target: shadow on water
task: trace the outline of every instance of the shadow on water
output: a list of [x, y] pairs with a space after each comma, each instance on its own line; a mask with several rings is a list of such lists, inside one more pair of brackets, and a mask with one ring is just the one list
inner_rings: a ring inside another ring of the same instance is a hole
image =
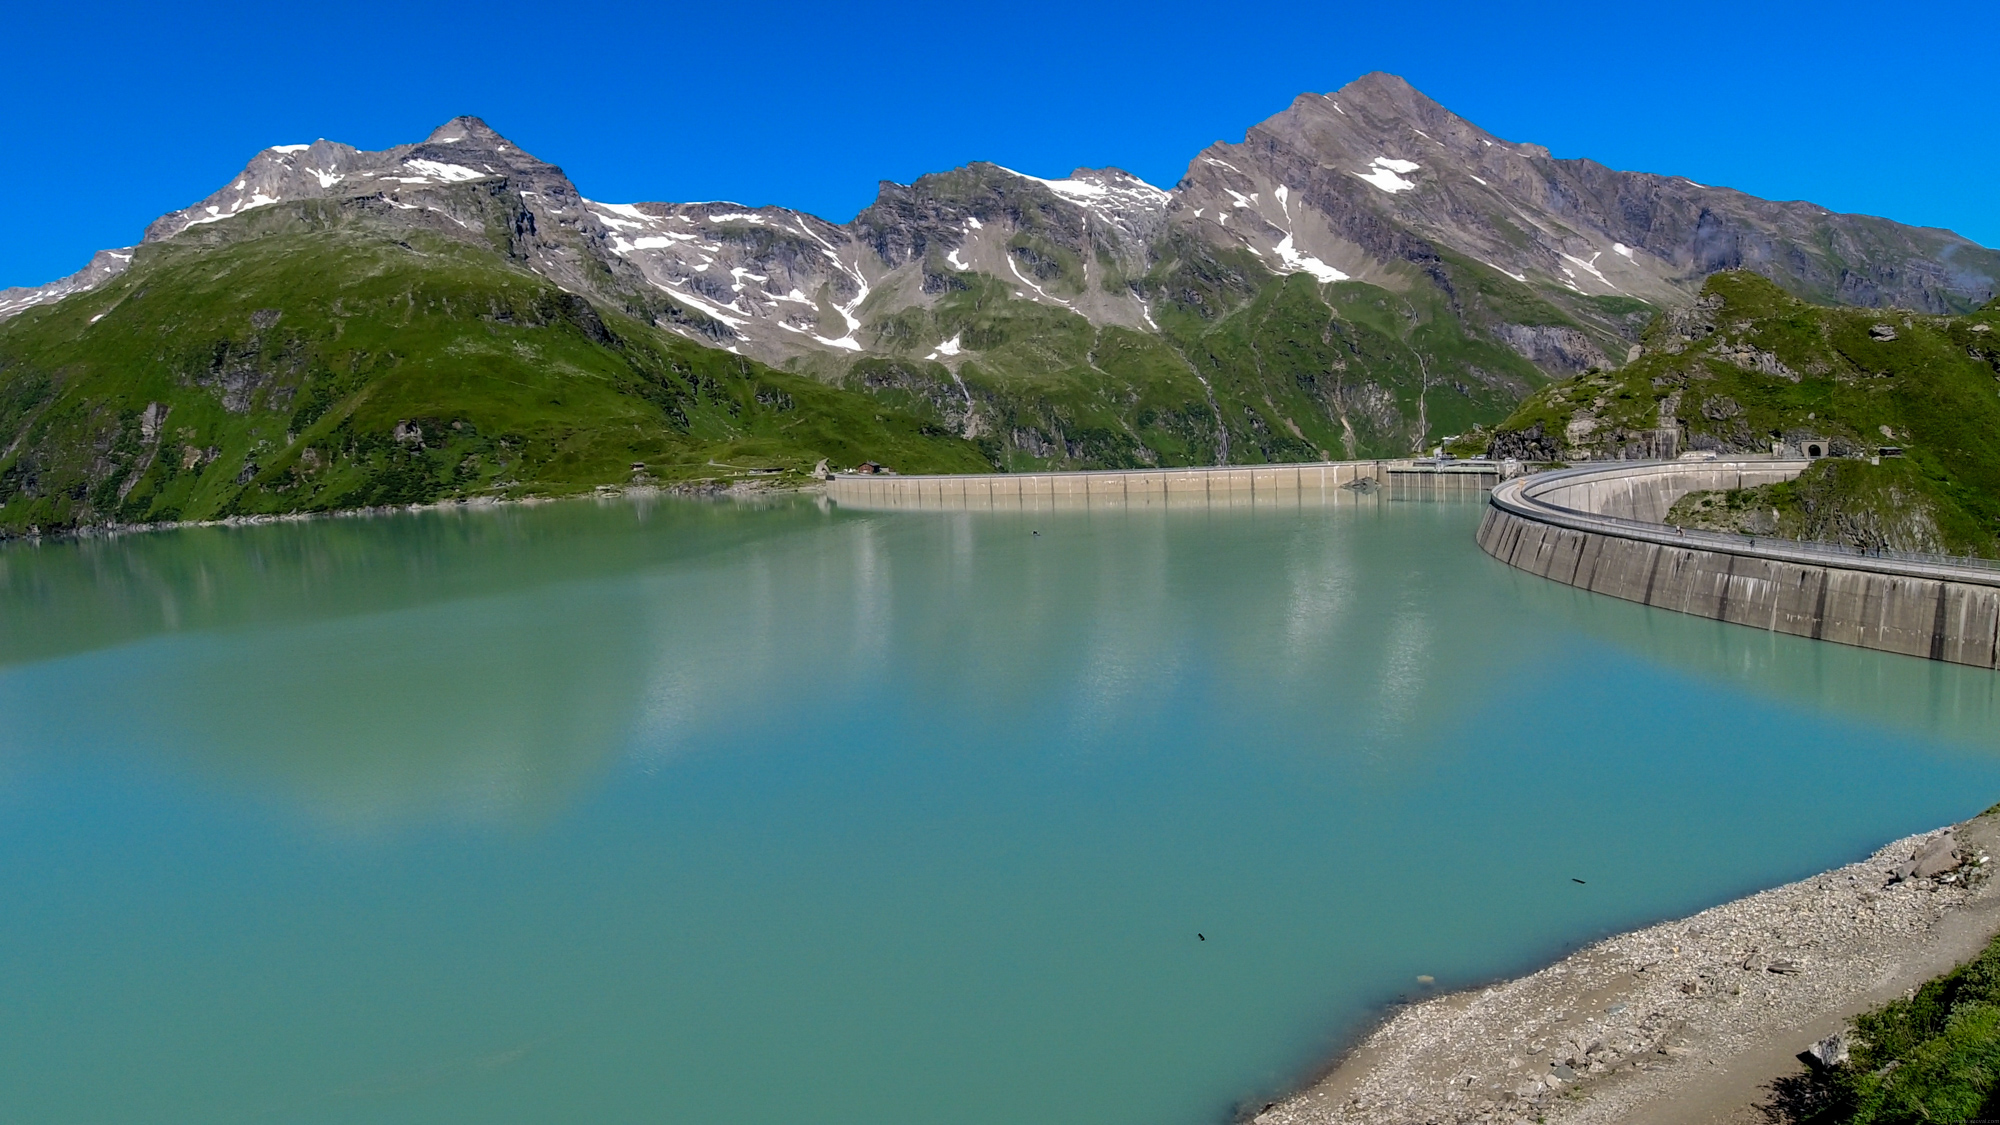
[[1507, 595], [1552, 624], [1702, 680], [1763, 697], [1812, 716], [1838, 716], [1850, 721], [1987, 751], [2000, 747], [2000, 674], [1988, 670], [1816, 641], [1648, 607], [1545, 580], [1492, 561]]

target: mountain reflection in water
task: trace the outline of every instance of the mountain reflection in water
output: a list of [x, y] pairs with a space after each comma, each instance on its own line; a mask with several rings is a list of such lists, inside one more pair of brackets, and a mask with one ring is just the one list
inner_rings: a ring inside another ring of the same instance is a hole
[[1282, 1091], [1421, 977], [1454, 988], [1529, 968], [1581, 942], [1848, 861], [1890, 838], [1976, 812], [2000, 795], [1991, 673], [1784, 638], [1584, 594], [1504, 568], [1472, 544], [1478, 505], [1340, 496], [1328, 504], [1042, 512], [856, 512], [810, 499], [563, 503], [0, 547], [0, 1008], [0, 1119], [38, 1121], [818, 1121], [916, 1125], [936, 1119], [1202, 1125]]
[[[740, 722], [767, 692], [832, 694], [893, 667], [922, 694], [946, 694], [975, 668], [984, 688], [967, 694], [963, 721], [1086, 746], [1194, 684], [1276, 710], [1340, 698], [1357, 719], [1340, 752], [1374, 757], [1417, 727], [1448, 723], [1507, 639], [1473, 592], [1379, 578], [1396, 560], [1355, 557], [1362, 544], [1299, 525], [1288, 539], [1246, 551], [1226, 526], [1257, 513], [849, 514], [799, 498], [768, 502], [563, 504], [177, 532], [15, 547], [0, 554], [0, 670], [0, 708], [31, 719], [8, 729], [64, 730], [65, 753], [141, 752], [304, 801], [335, 820], [363, 824], [421, 818], [535, 818], [558, 809], [623, 752], [659, 760], [685, 738]], [[1329, 680], [1318, 673], [1335, 651], [1353, 674]], [[0, 754], [56, 750], [17, 744], [0, 730]], [[1256, 754], [1325, 753], [1326, 746], [1265, 747]]]

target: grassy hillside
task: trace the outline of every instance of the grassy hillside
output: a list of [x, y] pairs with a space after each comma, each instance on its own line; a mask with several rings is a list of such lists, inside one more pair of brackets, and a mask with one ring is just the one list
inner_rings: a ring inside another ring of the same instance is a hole
[[1936, 488], [1918, 465], [1906, 459], [1888, 459], [1875, 464], [1859, 459], [1827, 459], [1811, 466], [1795, 480], [1741, 490], [1696, 492], [1682, 498], [1668, 514], [1667, 521], [1677, 526], [1843, 544], [1867, 550], [1888, 549], [1938, 554], [1992, 556], [1997, 546], [1994, 530], [1957, 502], [1951, 490]]
[[[1202, 243], [1173, 244], [1144, 277], [1128, 277], [1105, 255], [1090, 269], [1145, 297], [1161, 331], [1095, 326], [1074, 311], [1017, 297], [1012, 284], [939, 266], [936, 298], [874, 319], [871, 356], [828, 357], [784, 373], [663, 329], [667, 321], [700, 335], [706, 321], [648, 288], [606, 284], [604, 301], [566, 293], [526, 267], [503, 211], [471, 191], [459, 229], [396, 225], [367, 207], [309, 201], [268, 206], [142, 249], [131, 270], [100, 288], [0, 323], [0, 535], [97, 525], [335, 509], [466, 497], [560, 494], [639, 481], [674, 483], [875, 460], [907, 473], [1245, 463], [1400, 455], [1500, 420], [1555, 367], [1620, 350], [1644, 304], [1556, 298], [1467, 259], [1404, 265], [1375, 285], [1276, 275], [1246, 252], [1222, 257]], [[1080, 290], [1084, 264], [1053, 231], [1030, 225], [1017, 255], [1054, 293]], [[939, 341], [958, 338], [966, 353], [949, 364], [929, 356]]]
[[751, 468], [806, 472], [822, 456], [841, 466], [871, 458], [905, 471], [976, 471], [992, 467], [976, 447], [897, 407], [693, 344], [567, 293], [479, 245], [411, 232], [400, 236], [353, 225], [312, 226], [276, 208], [234, 220], [228, 240], [204, 246], [172, 242], [143, 247], [131, 271], [102, 288], [0, 323], [0, 534], [97, 524], [320, 510], [481, 495], [562, 494], [605, 484], [740, 476]]
[[1849, 1062], [1828, 1070], [1803, 1074], [1778, 1082], [1779, 1103], [1786, 1119], [1804, 1125], [1907, 1125], [1988, 1121], [2000, 1115], [2000, 939], [1996, 939], [1977, 958], [1921, 986], [1914, 994], [1852, 1020], [1854, 1043]]
[[1862, 546], [1990, 555], [2000, 552], [2000, 353], [2000, 301], [1965, 316], [1921, 316], [1900, 311], [1821, 307], [1805, 303], [1753, 273], [1733, 272], [1712, 276], [1694, 307], [1661, 316], [1644, 332], [1642, 356], [1617, 370], [1595, 370], [1545, 387], [1510, 416], [1491, 440], [1491, 452], [1537, 460], [1571, 461], [1659, 455], [1666, 434], [1679, 449], [1769, 453], [1774, 444], [1824, 440], [1839, 456], [1872, 457], [1883, 447], [1900, 447], [1905, 457], [1821, 465], [1795, 483], [1739, 494], [1690, 497], [1673, 516], [1694, 525], [1792, 535]]

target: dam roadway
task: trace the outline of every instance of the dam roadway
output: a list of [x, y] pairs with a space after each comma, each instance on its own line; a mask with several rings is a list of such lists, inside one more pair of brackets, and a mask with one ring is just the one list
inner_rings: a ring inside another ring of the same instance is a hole
[[1457, 462], [1439, 466], [1406, 459], [1159, 469], [923, 476], [840, 474], [829, 480], [828, 494], [842, 506], [945, 510], [1195, 504], [1266, 504], [1382, 487], [1390, 498], [1468, 496], [1491, 488], [1490, 507], [1476, 535], [1482, 549], [1506, 564], [1568, 585], [1660, 608], [1798, 636], [1985, 668], [2000, 668], [2000, 568], [1970, 560], [1911, 555], [1869, 555], [1832, 545], [1673, 528], [1663, 523], [1674, 502], [1693, 491], [1742, 488], [1794, 479], [1811, 461], [1760, 459], [1705, 462], [1610, 462], [1503, 480], [1492, 462]]
[[1867, 555], [1833, 545], [1679, 529], [1662, 522], [1675, 501], [1693, 491], [1751, 487], [1795, 478], [1811, 462], [1803, 460], [1749, 460], [1684, 463], [1608, 463], [1543, 473], [1499, 483], [1477, 536], [1482, 549], [1511, 566], [1576, 587], [1660, 608], [1799, 636], [1985, 668], [2000, 667], [2000, 570], [1979, 561], [1910, 555]]

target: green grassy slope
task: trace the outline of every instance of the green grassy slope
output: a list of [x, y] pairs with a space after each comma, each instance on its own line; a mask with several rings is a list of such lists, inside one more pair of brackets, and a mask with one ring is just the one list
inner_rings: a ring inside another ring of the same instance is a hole
[[[667, 483], [876, 460], [905, 473], [1246, 463], [1400, 455], [1496, 422], [1548, 377], [1517, 350], [1520, 331], [1553, 331], [1593, 354], [1622, 349], [1634, 308], [1537, 290], [1468, 259], [1399, 267], [1379, 285], [1274, 274], [1252, 255], [1171, 239], [1145, 277], [1126, 277], [1107, 252], [1088, 262], [1093, 280], [1145, 296], [1161, 331], [1095, 326], [1074, 311], [1017, 297], [1014, 284], [937, 265], [942, 290], [921, 304], [873, 320], [871, 356], [814, 360], [784, 373], [655, 327], [662, 317], [699, 334], [703, 320], [642, 287], [607, 304], [563, 292], [516, 260], [506, 216], [469, 195], [464, 229], [397, 226], [359, 205], [277, 204], [143, 248], [130, 271], [97, 290], [0, 322], [0, 535], [106, 524], [324, 510], [490, 495], [558, 494], [647, 480]], [[1052, 293], [1082, 293], [1086, 266], [1050, 213], [1025, 226], [1015, 256]], [[926, 357], [938, 341], [957, 337], [968, 354], [953, 367]]]
[[1809, 466], [1796, 480], [1747, 489], [1695, 492], [1681, 498], [1667, 515], [1668, 522], [1677, 526], [1843, 544], [1867, 550], [1887, 549], [1951, 555], [1992, 556], [2000, 546], [1992, 528], [1958, 502], [1952, 490], [1936, 488], [1918, 464], [1906, 459], [1886, 459], [1875, 465], [1866, 460], [1828, 459]]
[[[1828, 440], [1835, 453], [1870, 456], [1885, 445], [1905, 449], [1904, 463], [1826, 465], [1792, 486], [1747, 496], [1693, 498], [1678, 515], [1691, 521], [1738, 527], [1765, 511], [1779, 532], [1868, 546], [1994, 554], [2000, 544], [2000, 301], [1965, 316], [1934, 317], [1891, 311], [1808, 305], [1755, 274], [1732, 272], [1711, 277], [1694, 309], [1662, 316], [1647, 329], [1640, 360], [1614, 372], [1591, 372], [1549, 386], [1523, 403], [1495, 434], [1494, 452], [1555, 461], [1642, 455], [1647, 435], [1667, 427], [1679, 431], [1681, 449], [1768, 453], [1774, 441]], [[1891, 509], [1914, 509], [1914, 519], [1887, 519]]]
[[1976, 1122], [2000, 1117], [2000, 939], [1996, 939], [1977, 958], [1921, 986], [1914, 994], [1852, 1020], [1854, 1041], [1849, 1062], [1829, 1070], [1798, 1075], [1777, 1082], [1778, 1103], [1785, 1119], [1803, 1125], [1909, 1125]]
[[402, 238], [355, 225], [303, 225], [274, 207], [210, 246], [171, 242], [142, 247], [131, 271], [102, 288], [0, 323], [0, 534], [101, 524], [344, 508], [480, 495], [560, 494], [647, 478], [667, 482], [734, 476], [751, 467], [802, 472], [823, 456], [842, 466], [872, 458], [906, 471], [975, 471], [991, 467], [977, 448], [894, 406], [694, 344], [560, 290], [476, 243], [411, 232]]

